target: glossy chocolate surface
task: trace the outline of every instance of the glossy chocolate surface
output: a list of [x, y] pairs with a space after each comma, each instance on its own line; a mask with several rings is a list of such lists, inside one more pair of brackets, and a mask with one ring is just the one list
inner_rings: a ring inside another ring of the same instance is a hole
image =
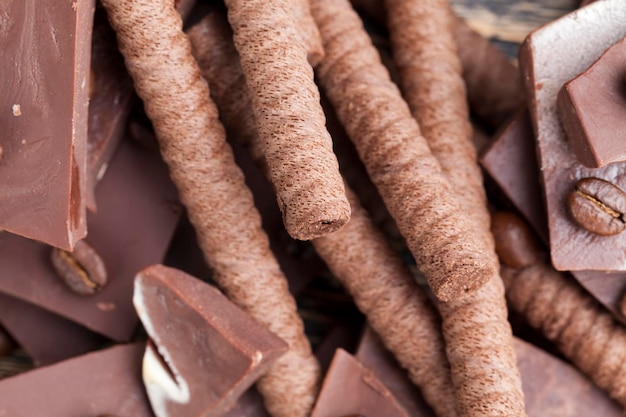
[[67, 1], [61, 4], [55, 0], [25, 0], [21, 1], [3, 1], [0, 5], [0, 48], [2, 55], [0, 62], [0, 150], [0, 228], [24, 236], [66, 249], [71, 249], [75, 242], [86, 235], [85, 199], [88, 102], [90, 55], [91, 44], [82, 40], [91, 38], [95, 0]]
[[143, 379], [156, 417], [179, 417], [216, 416], [229, 410], [237, 400], [288, 348], [287, 343], [269, 331], [228, 299], [217, 289], [181, 271], [161, 265], [154, 265], [141, 271], [135, 278], [134, 305], [145, 328], [155, 346], [149, 344], [144, 358], [143, 369]]
[[76, 295], [64, 285], [51, 266], [49, 246], [7, 233], [0, 233], [0, 291], [48, 310], [117, 341], [129, 341], [138, 322], [132, 303], [132, 288], [134, 275], [141, 269], [163, 259], [180, 214], [176, 191], [170, 180], [165, 165], [156, 154], [124, 141], [112, 161], [110, 169], [97, 188], [96, 197], [100, 206], [97, 213], [89, 213], [89, 236], [85, 239], [100, 255], [104, 261], [109, 275], [109, 282], [99, 293], [88, 297]]

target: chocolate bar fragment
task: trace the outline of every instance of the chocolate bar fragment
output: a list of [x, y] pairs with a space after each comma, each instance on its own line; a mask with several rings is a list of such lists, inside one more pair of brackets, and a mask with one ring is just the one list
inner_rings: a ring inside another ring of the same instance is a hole
[[87, 186], [85, 195], [87, 208], [92, 211], [96, 212], [95, 188], [98, 181], [104, 176], [110, 160], [125, 131], [127, 118], [130, 111], [134, 92], [131, 79], [125, 68], [123, 58], [118, 50], [115, 34], [108, 22], [105, 10], [98, 5], [94, 18], [94, 24], [92, 42], [90, 84], [90, 95], [88, 123], [87, 162]]
[[36, 366], [47, 365], [87, 353], [102, 347], [106, 343], [107, 339], [83, 327], [57, 315], [15, 298], [0, 294], [0, 323], [10, 333], [20, 346], [32, 359]]
[[52, 417], [95, 417], [106, 415], [121, 417], [153, 417], [141, 380], [141, 359], [144, 343], [122, 345], [92, 353], [5, 379], [0, 380], [0, 415], [14, 417], [30, 417], [46, 415]]
[[25, 0], [21, 1], [3, 1], [0, 5], [0, 48], [2, 55], [0, 62], [0, 151], [0, 228], [33, 239], [68, 250], [86, 235], [85, 199], [86, 181], [86, 158], [90, 49], [90, 42], [92, 30], [95, 0], [67, 1], [60, 4], [55, 0]]
[[132, 305], [132, 289], [134, 276], [141, 269], [153, 263], [162, 261], [180, 214], [176, 190], [169, 178], [167, 169], [157, 154], [123, 141], [111, 163], [110, 169], [96, 189], [96, 197], [99, 202], [99, 213], [89, 213], [89, 236], [85, 239], [100, 255], [104, 261], [108, 274], [108, 282], [99, 293], [88, 297], [77, 295], [71, 291], [53, 269], [50, 258], [51, 248], [43, 244], [7, 233], [0, 233], [0, 292], [31, 303], [82, 325], [93, 331], [117, 341], [129, 341], [138, 322], [137, 316]]
[[542, 198], [539, 180], [539, 170], [535, 148], [535, 141], [529, 114], [526, 109], [521, 109], [511, 121], [497, 134], [495, 139], [482, 155], [480, 159], [481, 165], [495, 181], [540, 236], [544, 242], [548, 242], [547, 220]]
[[0, 358], [4, 357], [10, 354], [15, 349], [16, 345], [13, 339], [1, 325], [0, 327]]
[[340, 417], [357, 415], [371, 417], [409, 417], [408, 412], [403, 408], [384, 384], [369, 370], [349, 353], [342, 349], [337, 349], [330, 367], [327, 373], [316, 404], [310, 417]]
[[[557, 113], [557, 94], [565, 82], [569, 81], [590, 66], [606, 49], [626, 36], [626, 2], [619, 0], [605, 0], [588, 5], [531, 33], [520, 49], [520, 62], [524, 75], [531, 116], [537, 138], [541, 171], [547, 209], [552, 263], [557, 270], [587, 270], [626, 271], [626, 233], [609, 236], [598, 235], [573, 220], [568, 196], [575, 191], [578, 181], [587, 178], [596, 178], [607, 181], [622, 189], [626, 189], [626, 163], [616, 163], [603, 168], [589, 169], [578, 162], [561, 127]], [[590, 222], [603, 221], [590, 215]]]
[[143, 270], [136, 276], [133, 302], [138, 314], [153, 343], [148, 344], [143, 361], [143, 379], [153, 409], [157, 417], [175, 417], [218, 416], [229, 410], [237, 400], [288, 348], [287, 343], [269, 331], [229, 300], [217, 289], [178, 270], [160, 265], [154, 265]]
[[599, 168], [611, 163], [626, 161], [626, 37], [606, 51], [599, 59], [584, 72], [565, 84], [558, 94], [558, 109], [561, 122], [572, 149], [580, 163], [590, 168]]
[[263, 404], [263, 399], [256, 389], [252, 387], [241, 396], [234, 407], [229, 411], [221, 415], [220, 417], [270, 417]]
[[[509, 126], [505, 128], [489, 148], [485, 152], [480, 161], [482, 165], [517, 209], [521, 213], [542, 239], [544, 243], [548, 244], [548, 231], [544, 205], [540, 196], [541, 192], [538, 166], [535, 157], [534, 143], [530, 121], [523, 113], [519, 113]], [[583, 287], [612, 313], [616, 319], [626, 324], [626, 317], [619, 306], [622, 295], [626, 292], [626, 272], [573, 271], [572, 275]]]

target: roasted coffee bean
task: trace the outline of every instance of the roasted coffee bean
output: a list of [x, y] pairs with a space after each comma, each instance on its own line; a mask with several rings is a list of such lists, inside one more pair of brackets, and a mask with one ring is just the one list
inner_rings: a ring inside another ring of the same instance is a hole
[[76, 243], [73, 253], [54, 248], [51, 257], [53, 266], [58, 274], [72, 291], [81, 295], [92, 295], [99, 291], [107, 282], [107, 272], [103, 261], [99, 255], [89, 244], [84, 241], [80, 241]]
[[537, 241], [533, 235], [533, 233], [521, 218], [514, 214], [509, 212], [496, 212], [492, 216], [491, 230], [494, 236], [496, 251], [501, 263], [511, 268], [520, 269], [538, 262], [540, 250]]
[[625, 219], [626, 207], [626, 193], [610, 182], [596, 178], [587, 178], [579, 180], [574, 190], [569, 194], [568, 201], [568, 205], [571, 213], [575, 221], [582, 227], [588, 231], [603, 236], [611, 236], [622, 232], [626, 227]]

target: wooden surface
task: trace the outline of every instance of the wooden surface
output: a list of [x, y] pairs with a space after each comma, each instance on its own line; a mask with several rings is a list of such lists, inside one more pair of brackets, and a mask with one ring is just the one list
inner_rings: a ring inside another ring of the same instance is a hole
[[517, 56], [517, 47], [530, 31], [571, 11], [578, 7], [580, 0], [450, 0], [453, 7], [460, 16], [466, 19], [469, 25], [484, 36], [490, 38], [497, 44], [512, 58]]

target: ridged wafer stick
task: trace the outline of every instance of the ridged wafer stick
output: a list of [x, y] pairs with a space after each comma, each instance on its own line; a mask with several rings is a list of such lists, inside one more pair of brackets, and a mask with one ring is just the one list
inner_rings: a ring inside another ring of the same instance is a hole
[[611, 397], [626, 407], [626, 328], [614, 320], [610, 313], [580, 287], [574, 280], [565, 273], [554, 270], [546, 261], [546, 256], [537, 252], [538, 244], [532, 241], [532, 233], [521, 219], [511, 213], [497, 213], [493, 219], [494, 232], [498, 246], [498, 253], [507, 254], [501, 259], [509, 259], [510, 266], [502, 266], [502, 274], [506, 287], [506, 291], [511, 307], [525, 316], [531, 326], [542, 331], [546, 338], [554, 342], [561, 352], [602, 389], [608, 392]]
[[[350, 222], [340, 230], [311, 241], [318, 253], [351, 294], [360, 310], [368, 317], [368, 321], [409, 374], [412, 381], [421, 388], [426, 399], [439, 416], [456, 416], [452, 386], [438, 317], [434, 308], [400, 259], [389, 246], [381, 232], [376, 229], [355, 195], [346, 187], [347, 194], [352, 208], [352, 216]], [[237, 54], [231, 40], [229, 27], [219, 13], [211, 13], [188, 30], [194, 53], [207, 80], [226, 126], [234, 132], [237, 139], [253, 150], [252, 156], [257, 164], [263, 164], [261, 144], [255, 132], [251, 107], [245, 108], [241, 103], [249, 102], [245, 97], [246, 87], [242, 77]]]
[[[462, 66], [467, 92], [467, 97], [471, 109], [481, 121], [487, 124], [491, 129], [495, 129], [508, 120], [524, 102], [524, 95], [520, 73], [503, 52], [480, 34], [474, 30], [461, 18], [455, 15], [452, 29]], [[356, 9], [363, 12], [382, 26], [386, 25], [386, 10], [384, 6], [384, 0], [351, 0]], [[420, 26], [414, 22], [410, 22], [411, 26]]]
[[319, 369], [303, 331], [303, 325], [297, 314], [295, 302], [288, 291], [287, 282], [269, 248], [269, 242], [261, 227], [260, 217], [254, 206], [251, 193], [245, 186], [243, 175], [234, 162], [232, 152], [225, 140], [225, 134], [207, 87], [191, 54], [189, 41], [182, 31], [182, 22], [171, 1], [166, 0], [143, 2], [128, 0], [103, 0], [109, 19], [118, 36], [118, 42], [136, 89], [155, 128], [162, 154], [198, 235], [199, 242], [216, 281], [225, 291], [229, 297], [271, 330], [289, 343], [290, 349], [257, 384], [273, 416], [307, 416], [313, 404], [318, 383]]
[[259, 133], [264, 143], [265, 155], [271, 179], [287, 231], [295, 239], [308, 240], [337, 230], [349, 220], [350, 212], [336, 158], [332, 150], [332, 141], [325, 127], [325, 119], [320, 104], [319, 90], [314, 82], [312, 69], [307, 60], [307, 51], [301, 34], [296, 26], [295, 15], [289, 0], [226, 0], [229, 22], [233, 29], [235, 46], [239, 52], [241, 64], [251, 96]]
[[396, 86], [392, 83], [358, 17], [346, 0], [313, 0], [310, 7], [322, 35], [326, 57], [317, 69], [320, 80], [369, 173], [406, 241], [419, 267], [426, 276], [433, 291], [440, 300], [459, 299], [481, 287], [496, 272], [493, 256], [489, 256], [489, 249], [455, 198], [452, 188], [442, 172]]

